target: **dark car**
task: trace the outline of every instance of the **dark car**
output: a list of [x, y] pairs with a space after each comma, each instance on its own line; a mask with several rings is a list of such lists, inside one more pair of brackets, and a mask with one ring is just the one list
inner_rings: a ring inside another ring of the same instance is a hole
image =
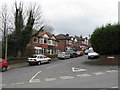
[[73, 58], [78, 56], [78, 55], [75, 51], [71, 51], [70, 53], [70, 57]]
[[5, 59], [0, 58], [0, 69], [2, 72], [7, 71], [8, 65], [7, 61], [3, 60]]

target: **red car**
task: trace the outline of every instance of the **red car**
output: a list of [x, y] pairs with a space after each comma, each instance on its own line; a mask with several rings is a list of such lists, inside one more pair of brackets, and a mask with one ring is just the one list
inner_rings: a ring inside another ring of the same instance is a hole
[[83, 56], [84, 54], [84, 52], [82, 51], [77, 51], [78, 56]]
[[0, 58], [0, 69], [2, 72], [7, 71], [8, 65], [7, 61], [3, 60], [5, 59]]

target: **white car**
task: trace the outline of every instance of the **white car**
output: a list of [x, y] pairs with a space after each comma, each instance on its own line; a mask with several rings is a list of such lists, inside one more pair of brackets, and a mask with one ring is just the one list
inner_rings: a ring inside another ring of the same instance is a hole
[[88, 55], [88, 59], [99, 58], [99, 54], [93, 51], [89, 51]]
[[27, 61], [30, 65], [35, 64], [41, 65], [39, 64], [43, 63], [50, 63], [51, 62], [51, 58], [47, 57], [44, 55], [40, 55], [42, 54], [38, 55], [33, 55], [32, 57], [28, 58], [28, 61]]
[[66, 52], [62, 52], [58, 54], [58, 59], [65, 59], [70, 58], [70, 53]]

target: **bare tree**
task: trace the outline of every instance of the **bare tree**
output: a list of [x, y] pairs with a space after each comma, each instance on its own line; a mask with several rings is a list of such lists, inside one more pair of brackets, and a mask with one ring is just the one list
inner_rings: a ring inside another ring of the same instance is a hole
[[2, 9], [0, 13], [0, 33], [1, 31], [0, 35], [1, 33], [2, 45], [2, 58], [8, 59], [7, 58], [7, 35], [9, 27], [9, 18], [7, 6], [5, 3], [3, 6], [2, 4]]
[[48, 25], [45, 25], [43, 29], [44, 31], [52, 34], [54, 30], [54, 28]]

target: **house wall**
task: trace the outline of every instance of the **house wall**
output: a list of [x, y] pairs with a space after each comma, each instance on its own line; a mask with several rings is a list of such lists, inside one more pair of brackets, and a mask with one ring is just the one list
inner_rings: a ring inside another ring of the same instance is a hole
[[61, 52], [65, 52], [66, 51], [65, 46], [66, 48], [66, 40], [59, 40], [58, 42], [58, 46], [57, 47]]

